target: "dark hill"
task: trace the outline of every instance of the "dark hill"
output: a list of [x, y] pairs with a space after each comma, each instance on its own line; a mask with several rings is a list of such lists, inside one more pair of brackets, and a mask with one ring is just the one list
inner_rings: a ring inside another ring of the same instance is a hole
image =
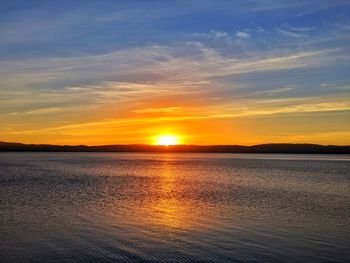
[[77, 146], [61, 145], [35, 144], [28, 144], [4, 142], [0, 142], [0, 151], [26, 151], [59, 152], [194, 152], [217, 153], [307, 153], [330, 154], [350, 154], [350, 146], [340, 146], [328, 145], [326, 146], [314, 144], [264, 144], [251, 146], [229, 145], [213, 145], [207, 146], [187, 145], [165, 146], [135, 144], [131, 145], [109, 145], [95, 146], [75, 145]]

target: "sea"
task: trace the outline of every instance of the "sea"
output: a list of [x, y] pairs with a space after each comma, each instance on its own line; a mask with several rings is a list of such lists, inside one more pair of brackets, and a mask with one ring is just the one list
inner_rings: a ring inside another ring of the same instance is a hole
[[73, 153], [1, 152], [0, 160], [0, 262], [218, 262], [350, 262], [350, 155], [258, 154], [165, 153]]

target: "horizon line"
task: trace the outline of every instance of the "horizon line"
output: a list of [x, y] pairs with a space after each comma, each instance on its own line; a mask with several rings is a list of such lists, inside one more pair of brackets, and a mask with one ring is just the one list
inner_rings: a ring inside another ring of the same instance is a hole
[[98, 144], [94, 145], [84, 144], [61, 144], [39, 143], [32, 143], [1, 141], [0, 139], [0, 144], [4, 143], [7, 144], [11, 144], [32, 145], [36, 145], [41, 146], [39, 145], [52, 146], [58, 146], [62, 147], [66, 146], [71, 147], [92, 147], [115, 146], [146, 146], [165, 147], [188, 146], [202, 147], [219, 146], [229, 146], [246, 147], [250, 147], [266, 145], [308, 145], [321, 146], [328, 147], [326, 146], [346, 147], [350, 147], [350, 144], [345, 145], [327, 144], [323, 144], [304, 142], [291, 143], [283, 142], [273, 142], [253, 144], [249, 145], [237, 144], [182, 144], [164, 145], [156, 144], [138, 143], [134, 143], [122, 144], [118, 143], [108, 144]]

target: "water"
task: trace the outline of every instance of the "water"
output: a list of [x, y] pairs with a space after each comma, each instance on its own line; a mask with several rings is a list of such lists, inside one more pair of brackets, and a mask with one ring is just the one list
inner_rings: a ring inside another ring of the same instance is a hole
[[304, 155], [207, 154], [188, 154], [98, 153], [0, 153], [0, 210], [1, 214], [0, 237], [0, 262], [187, 262], [191, 261], [210, 262], [350, 262], [350, 156]]

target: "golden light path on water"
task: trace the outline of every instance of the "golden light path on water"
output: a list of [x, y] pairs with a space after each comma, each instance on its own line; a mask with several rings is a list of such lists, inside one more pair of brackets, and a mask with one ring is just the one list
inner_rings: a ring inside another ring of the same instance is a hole
[[189, 227], [191, 215], [191, 209], [193, 212], [193, 208], [190, 202], [181, 202], [179, 197], [177, 195], [179, 189], [175, 189], [182, 186], [176, 181], [176, 174], [174, 174], [174, 167], [172, 167], [171, 161], [167, 160], [171, 156], [165, 156], [165, 160], [162, 164], [161, 171], [161, 176], [160, 187], [154, 190], [158, 191], [162, 196], [152, 208], [151, 206], [151, 210], [155, 211], [157, 216], [153, 218], [156, 224], [165, 226], [173, 228], [185, 228]]
[[180, 164], [174, 153], [163, 153], [157, 156], [157, 161], [153, 164], [153, 160], [149, 160], [150, 164], [142, 169], [142, 174], [137, 174], [135, 180], [137, 183], [136, 189], [129, 190], [139, 192], [130, 194], [136, 197], [130, 200], [128, 199], [122, 201], [114, 198], [106, 200], [106, 208], [102, 213], [100, 219], [108, 224], [119, 224], [120, 216], [123, 215], [123, 220], [136, 227], [140, 226], [144, 226], [143, 231], [153, 231], [158, 228], [158, 232], [152, 234], [153, 238], [158, 241], [163, 239], [162, 235], [166, 235], [180, 231], [192, 231], [203, 227], [211, 222], [215, 221], [216, 214], [214, 207], [198, 200], [201, 194], [201, 182], [195, 183], [198, 174], [194, 170], [191, 175], [188, 170]]

